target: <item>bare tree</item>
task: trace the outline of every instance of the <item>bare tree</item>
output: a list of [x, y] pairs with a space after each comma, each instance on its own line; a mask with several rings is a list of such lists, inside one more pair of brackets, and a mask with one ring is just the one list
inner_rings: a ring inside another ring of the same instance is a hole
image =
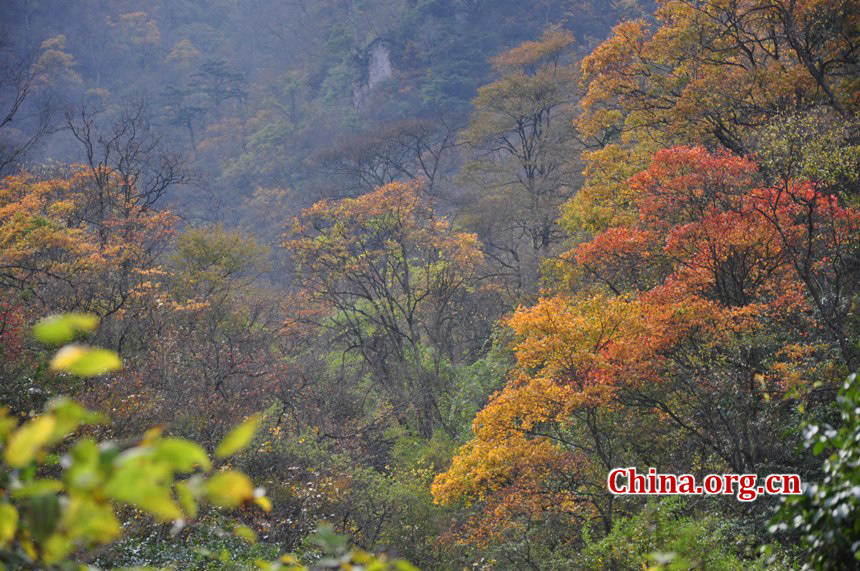
[[335, 176], [336, 194], [342, 196], [356, 195], [371, 191], [378, 187], [397, 180], [423, 180], [425, 192], [435, 194], [449, 151], [456, 146], [456, 130], [444, 122], [421, 119], [414, 119], [393, 123], [376, 130], [345, 139], [339, 144], [316, 155], [315, 161], [324, 173]]
[[50, 131], [52, 114], [51, 105], [47, 99], [39, 101], [34, 96], [34, 91], [36, 74], [33, 69], [31, 58], [14, 53], [10, 46], [0, 43], [0, 176], [14, 172], [17, 168], [21, 160], [37, 141]]
[[181, 155], [166, 148], [159, 137], [151, 132], [145, 101], [138, 101], [127, 106], [112, 120], [102, 120], [103, 112], [84, 106], [75, 112], [66, 113], [66, 126], [83, 148], [85, 163], [91, 174], [95, 192], [91, 202], [90, 212], [96, 224], [117, 208], [125, 209], [127, 214], [132, 209], [146, 210], [153, 207], [164, 195], [170, 187], [190, 182], [190, 174]]

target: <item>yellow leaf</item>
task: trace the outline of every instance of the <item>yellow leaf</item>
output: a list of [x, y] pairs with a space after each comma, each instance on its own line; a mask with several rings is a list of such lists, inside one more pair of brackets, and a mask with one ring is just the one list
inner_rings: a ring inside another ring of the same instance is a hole
[[39, 556], [35, 548], [35, 547], [31, 541], [22, 538], [19, 542], [24, 551], [29, 558], [34, 560]]
[[238, 525], [233, 529], [233, 534], [251, 544], [256, 543], [257, 537], [254, 531], [248, 527], [243, 525]]
[[52, 315], [41, 320], [33, 327], [33, 333], [40, 342], [50, 345], [61, 345], [73, 340], [77, 334], [94, 330], [98, 325], [99, 319], [96, 315], [80, 313], [70, 313], [61, 315]]
[[67, 345], [57, 352], [51, 361], [50, 366], [53, 371], [66, 371], [71, 366], [86, 352], [86, 348], [80, 345]]
[[159, 425], [149, 429], [145, 432], [141, 440], [141, 446], [149, 446], [153, 444], [156, 440], [160, 438], [164, 431], [164, 427]]
[[119, 370], [123, 367], [119, 357], [115, 352], [105, 349], [95, 349], [79, 345], [67, 345], [57, 352], [50, 365], [52, 370], [68, 372], [81, 377], [91, 377]]
[[6, 545], [13, 539], [17, 530], [18, 518], [18, 513], [15, 507], [8, 503], [0, 504], [0, 545]]
[[266, 496], [254, 497], [254, 503], [257, 505], [267, 513], [271, 511], [272, 507], [271, 501]]
[[246, 447], [252, 440], [256, 432], [261, 419], [260, 415], [253, 415], [228, 433], [218, 446], [215, 452], [216, 457], [221, 458], [227, 457]]
[[205, 487], [206, 492], [209, 498], [214, 504], [224, 507], [232, 508], [240, 505], [245, 501], [253, 498], [253, 486], [249, 478], [245, 475], [236, 471], [227, 471], [216, 474], [206, 482]]
[[4, 454], [7, 464], [13, 468], [27, 465], [33, 458], [42, 446], [48, 442], [52, 435], [56, 424], [56, 420], [53, 415], [43, 415], [26, 423], [12, 435]]
[[50, 564], [58, 563], [64, 559], [74, 547], [73, 543], [67, 536], [57, 533], [52, 533], [42, 544], [42, 558], [45, 563]]

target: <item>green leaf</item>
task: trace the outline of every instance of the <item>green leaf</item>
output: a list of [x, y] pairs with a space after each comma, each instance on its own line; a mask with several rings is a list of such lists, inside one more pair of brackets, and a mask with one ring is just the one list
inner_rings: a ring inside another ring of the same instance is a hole
[[194, 493], [193, 494], [192, 487], [186, 482], [177, 482], [175, 488], [177, 497], [182, 508], [187, 516], [190, 518], [196, 517], [198, 508]]
[[159, 521], [163, 522], [176, 520], [182, 518], [183, 514], [171, 496], [168, 490], [163, 488], [159, 488], [143, 496], [136, 504], [139, 508], [153, 516]]
[[56, 420], [53, 415], [47, 414], [38, 417], [26, 423], [13, 433], [4, 452], [4, 456], [8, 465], [14, 468], [22, 467], [30, 463], [36, 454], [52, 437], [56, 424]]
[[172, 498], [168, 490], [162, 487], [154, 485], [144, 485], [135, 488], [127, 485], [111, 489], [111, 498], [132, 505], [153, 516], [159, 521], [165, 522], [182, 518], [183, 514]]
[[46, 407], [46, 410], [52, 412], [56, 418], [57, 424], [55, 430], [54, 439], [59, 439], [72, 432], [78, 428], [81, 424], [102, 424], [108, 421], [107, 417], [99, 413], [88, 410], [67, 397], [58, 397], [51, 400]]
[[105, 492], [115, 500], [135, 506], [155, 517], [160, 521], [171, 521], [182, 517], [182, 512], [173, 500], [170, 490], [164, 483], [170, 479], [170, 468], [162, 463], [150, 463], [146, 456], [131, 456], [127, 453], [116, 462], [121, 466], [113, 475], [105, 487]]
[[77, 490], [94, 490], [102, 484], [105, 476], [100, 465], [100, 455], [98, 445], [92, 438], [82, 438], [75, 443], [68, 456], [73, 460], [65, 474], [64, 478], [70, 489]]
[[44, 495], [34, 496], [27, 499], [26, 506], [22, 511], [22, 518], [25, 522], [25, 526], [30, 533], [33, 539], [37, 542], [44, 541], [48, 536], [54, 532], [59, 522], [61, 510], [58, 496], [51, 494], [42, 494]]
[[122, 363], [118, 355], [114, 352], [106, 349], [94, 348], [78, 345], [67, 345], [57, 352], [50, 364], [51, 370], [67, 372], [80, 377], [91, 377], [122, 369]]
[[251, 442], [257, 430], [262, 417], [259, 414], [251, 416], [227, 434], [216, 449], [215, 454], [217, 458], [221, 459], [232, 455], [244, 448]]
[[824, 440], [819, 440], [813, 445], [812, 450], [813, 454], [817, 456], [821, 454], [827, 444], [828, 443]]
[[253, 499], [253, 486], [250, 480], [246, 475], [236, 471], [228, 471], [218, 473], [208, 480], [205, 485], [206, 494], [213, 503], [219, 506], [230, 508], [236, 507], [248, 500]]
[[190, 472], [196, 467], [200, 467], [204, 470], [208, 470], [211, 466], [208, 456], [203, 448], [199, 445], [193, 442], [187, 440], [176, 438], [166, 438], [157, 442], [155, 446], [155, 456], [159, 459], [165, 460], [172, 466], [174, 470], [181, 472]]
[[49, 494], [55, 494], [63, 490], [63, 485], [60, 481], [49, 479], [39, 479], [15, 489], [12, 492], [12, 498], [20, 499]]
[[62, 529], [73, 539], [83, 539], [87, 542], [100, 543], [107, 543], [119, 537], [122, 531], [121, 525], [113, 512], [112, 508], [109, 504], [96, 501], [89, 496], [72, 496], [64, 513]]
[[34, 326], [33, 331], [36, 338], [44, 344], [58, 346], [72, 341], [77, 334], [93, 331], [98, 325], [99, 320], [97, 316], [91, 314], [75, 313], [70, 313], [59, 315], [54, 315], [42, 319]]

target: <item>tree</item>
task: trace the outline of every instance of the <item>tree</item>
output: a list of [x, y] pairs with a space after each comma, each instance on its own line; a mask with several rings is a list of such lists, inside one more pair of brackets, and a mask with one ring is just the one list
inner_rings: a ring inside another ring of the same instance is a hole
[[575, 178], [571, 171], [570, 155], [574, 152], [572, 125], [575, 72], [566, 59], [574, 37], [568, 32], [550, 27], [539, 41], [526, 42], [494, 58], [493, 65], [499, 79], [480, 88], [473, 102], [475, 108], [464, 136], [472, 157], [464, 169], [464, 177], [472, 189], [471, 204], [467, 209], [467, 224], [477, 231], [485, 245], [488, 258], [494, 262], [500, 274], [507, 277], [514, 291], [527, 291], [534, 283], [537, 272], [536, 262], [561, 238], [556, 220], [559, 205], [572, 194]]
[[[0, 476], [6, 492], [0, 502], [0, 562], [16, 566], [64, 566], [90, 558], [92, 549], [112, 543], [124, 533], [118, 514], [121, 508], [131, 508], [159, 522], [172, 522], [177, 530], [194, 524], [205, 504], [227, 509], [255, 505], [267, 512], [273, 507], [262, 488], [254, 488], [249, 476], [231, 467], [232, 457], [253, 442], [262, 416], [252, 415], [228, 433], [213, 451], [217, 470], [205, 449], [192, 441], [163, 435], [163, 426], [148, 430], [142, 437], [122, 442], [98, 442], [90, 435], [71, 436], [107, 420], [103, 415], [87, 410], [66, 397], [50, 401], [44, 413], [20, 423], [5, 410], [0, 413], [0, 445], [3, 455]], [[85, 314], [63, 314], [41, 320], [34, 328], [35, 337], [48, 345], [64, 345], [51, 360], [51, 367], [61, 373], [90, 377], [118, 370], [123, 365], [115, 352], [68, 343], [99, 326], [97, 316]], [[316, 568], [339, 568], [361, 564], [384, 570], [413, 570], [410, 564], [350, 548], [346, 538], [334, 534], [330, 526], [320, 527], [311, 539], [323, 556]], [[307, 571], [296, 557], [288, 553], [275, 562], [255, 561], [261, 569]], [[256, 542], [256, 533], [250, 527], [233, 522], [232, 534], [248, 542]], [[61, 470], [53, 470], [51, 457], [62, 453]]]
[[481, 509], [462, 533], [468, 541], [483, 545], [501, 542], [551, 544], [557, 549], [569, 548], [578, 540], [571, 530], [585, 520], [597, 519], [608, 531], [612, 524], [612, 497], [605, 491], [605, 472], [626, 460], [622, 447], [613, 438], [613, 427], [629, 425], [630, 421], [605, 409], [626, 379], [633, 373], [642, 378], [652, 365], [640, 360], [638, 368], [626, 360], [649, 335], [639, 303], [623, 301], [613, 302], [604, 296], [576, 300], [560, 296], [540, 300], [534, 307], [521, 308], [506, 322], [518, 337], [513, 349], [517, 360], [504, 389], [491, 396], [488, 405], [475, 417], [472, 440], [459, 450], [450, 468], [435, 479], [432, 490], [437, 503], [475, 502]]
[[357, 351], [370, 368], [372, 379], [395, 407], [408, 409], [415, 416], [419, 432], [426, 437], [436, 428], [445, 426], [440, 400], [448, 389], [446, 378], [438, 373], [441, 359], [458, 360], [460, 348], [468, 342], [472, 322], [480, 319], [469, 306], [467, 296], [474, 287], [482, 258], [475, 235], [453, 231], [446, 219], [434, 216], [429, 199], [417, 184], [391, 183], [365, 195], [336, 202], [323, 201], [306, 210], [295, 220], [291, 234], [284, 244], [297, 264], [297, 281], [310, 299], [322, 300], [333, 312], [328, 319], [320, 323], [331, 330], [347, 350]]
[[[145, 345], [136, 347], [136, 367], [123, 373], [115, 383], [88, 391], [86, 398], [101, 408], [132, 407], [137, 409], [133, 419], [114, 423], [115, 430], [121, 435], [152, 423], [171, 422], [176, 431], [207, 445], [219, 439], [229, 427], [252, 411], [265, 409], [277, 400], [277, 386], [283, 382], [279, 346], [273, 339], [283, 318], [275, 294], [256, 282], [268, 268], [266, 249], [244, 234], [218, 226], [189, 229], [176, 238], [174, 254], [164, 264], [162, 273], [152, 277], [163, 282], [147, 311], [138, 317], [137, 327], [149, 334]], [[198, 422], [201, 413], [211, 419], [205, 423]], [[156, 408], [141, 400], [161, 403]]]
[[8, 177], [0, 183], [0, 230], [6, 237], [0, 253], [3, 269], [2, 284], [7, 293], [26, 296], [49, 310], [80, 310], [98, 313], [102, 317], [115, 314], [122, 309], [129, 310], [144, 292], [138, 287], [147, 280], [146, 273], [155, 269], [157, 255], [165, 246], [175, 220], [170, 212], [156, 212], [139, 203], [101, 201], [99, 197], [137, 196], [135, 192], [124, 187], [126, 178], [107, 170], [96, 171], [100, 182], [94, 182], [90, 168], [75, 168], [54, 178], [39, 179], [29, 174]]
[[222, 104], [232, 99], [240, 103], [244, 102], [246, 95], [242, 87], [242, 75], [234, 70], [223, 60], [209, 60], [201, 65], [199, 69], [192, 77], [194, 81], [194, 89], [208, 96], [216, 113], [220, 113]]
[[157, 50], [161, 42], [161, 33], [157, 21], [144, 11], [122, 12], [115, 20], [112, 16], [107, 16], [107, 25], [116, 35], [118, 51], [126, 51], [128, 60], [135, 56], [140, 70], [144, 70], [157, 59]]
[[[160, 428], [148, 431], [140, 440], [128, 443], [100, 445], [91, 436], [82, 436], [64, 446], [67, 437], [85, 426], [105, 422], [104, 416], [85, 409], [69, 399], [59, 398], [50, 402], [44, 413], [20, 423], [5, 410], [0, 415], [0, 436], [3, 448], [3, 462], [0, 473], [6, 492], [0, 504], [0, 559], [11, 565], [56, 565], [72, 559], [79, 550], [109, 543], [119, 537], [123, 530], [115, 509], [123, 505], [137, 509], [161, 522], [194, 519], [202, 500], [229, 509], [249, 502], [269, 511], [271, 504], [244, 473], [232, 470], [212, 471], [212, 464], [205, 450], [194, 442], [163, 436]], [[111, 351], [68, 343], [76, 337], [97, 327], [98, 317], [86, 314], [67, 314], [43, 319], [33, 330], [38, 340], [51, 345], [65, 345], [52, 357], [51, 368], [59, 372], [88, 378], [121, 369], [120, 358]], [[255, 417], [248, 420], [228, 435], [215, 452], [216, 457], [223, 460], [246, 446], [253, 438], [259, 419]], [[63, 454], [65, 460], [60, 473], [48, 471], [50, 450]], [[246, 537], [254, 532], [239, 525], [235, 532]]]
[[436, 122], [428, 120], [405, 120], [377, 128], [372, 132], [348, 138], [338, 146], [319, 153], [316, 160], [325, 171], [340, 178], [336, 183], [341, 187], [333, 191], [338, 195], [355, 195], [373, 190], [388, 183], [398, 181], [420, 181], [428, 194], [439, 194], [438, 184], [455, 143], [455, 131], [442, 121]]
[[[586, 180], [581, 192], [564, 206], [563, 224], [572, 232], [595, 232], [636, 219], [627, 179], [646, 167], [658, 149], [678, 145], [703, 145], [710, 149], [724, 148], [741, 156], [755, 157], [768, 184], [777, 184], [779, 179], [814, 180], [819, 186], [825, 183], [824, 167], [839, 172], [845, 189], [845, 175], [857, 171], [857, 83], [848, 79], [857, 63], [856, 2], [825, 2], [763, 1], [759, 2], [670, 0], [660, 4], [654, 25], [643, 19], [618, 23], [610, 36], [582, 61], [582, 82], [586, 91], [576, 123], [578, 132], [590, 150], [582, 156], [586, 164]], [[805, 156], [807, 177], [778, 167], [790, 167]], [[811, 165], [820, 162], [814, 173]]]
[[627, 141], [655, 138], [663, 145], [693, 142], [716, 142], [739, 154], [752, 151], [750, 134], [781, 112], [804, 110], [814, 106], [829, 107], [848, 121], [857, 110], [856, 85], [849, 70], [858, 64], [857, 3], [853, 0], [827, 2], [763, 1], [758, 2], [673, 0], [662, 3], [657, 13], [658, 26], [653, 32], [644, 20], [623, 22], [614, 28], [612, 36], [583, 61], [583, 80], [588, 88], [578, 126], [584, 135], [601, 145], [623, 136]]
[[31, 62], [15, 53], [10, 46], [0, 42], [0, 177], [16, 171], [19, 162], [36, 143], [49, 132], [52, 121], [52, 105], [46, 100], [34, 102], [34, 96], [38, 98], [39, 75]]
[[84, 158], [83, 162], [89, 170], [96, 191], [89, 198], [93, 211], [89, 216], [97, 224], [115, 209], [127, 214], [136, 208], [147, 210], [155, 206], [170, 187], [189, 182], [190, 176], [181, 155], [166, 148], [163, 142], [150, 129], [147, 106], [144, 100], [139, 100], [123, 108], [117, 117], [105, 121], [101, 111], [82, 106], [76, 114], [66, 113], [66, 126], [80, 145]]

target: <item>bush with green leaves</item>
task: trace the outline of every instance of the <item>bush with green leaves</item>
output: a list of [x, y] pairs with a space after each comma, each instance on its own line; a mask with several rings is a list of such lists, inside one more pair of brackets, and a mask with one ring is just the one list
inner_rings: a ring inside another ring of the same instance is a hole
[[732, 521], [712, 513], [690, 514], [685, 511], [685, 499], [676, 495], [648, 502], [636, 515], [617, 521], [609, 534], [598, 540], [592, 539], [590, 534], [584, 533], [586, 545], [575, 558], [578, 562], [576, 569], [624, 569], [675, 570], [701, 569], [729, 571], [739, 569], [789, 569], [794, 567], [784, 553], [774, 555], [772, 561], [756, 555], [750, 540], [734, 527]]
[[770, 531], [774, 533], [799, 532], [806, 551], [805, 568], [822, 570], [855, 568], [860, 565], [860, 475], [860, 386], [856, 373], [849, 375], [836, 398], [841, 415], [841, 425], [838, 429], [828, 425], [807, 425], [805, 432], [806, 445], [816, 456], [827, 453], [822, 466], [823, 474], [821, 481], [808, 483], [802, 495], [788, 497], [773, 519]]
[[434, 539], [450, 527], [452, 514], [447, 508], [433, 504], [429, 489], [433, 477], [449, 458], [454, 445], [443, 431], [439, 430], [433, 439], [426, 441], [402, 428], [389, 427], [380, 438], [394, 441], [384, 466], [373, 467], [362, 462], [361, 452], [346, 450], [311, 430], [295, 434], [275, 429], [274, 423], [260, 430], [267, 435], [260, 448], [243, 453], [237, 463], [244, 471], [254, 474], [263, 482], [274, 505], [266, 531], [267, 539], [283, 543], [286, 549], [303, 552], [303, 538], [326, 522], [335, 523], [337, 531], [348, 534], [355, 544], [369, 550], [392, 548], [401, 556], [426, 569], [445, 569], [451, 550]]

